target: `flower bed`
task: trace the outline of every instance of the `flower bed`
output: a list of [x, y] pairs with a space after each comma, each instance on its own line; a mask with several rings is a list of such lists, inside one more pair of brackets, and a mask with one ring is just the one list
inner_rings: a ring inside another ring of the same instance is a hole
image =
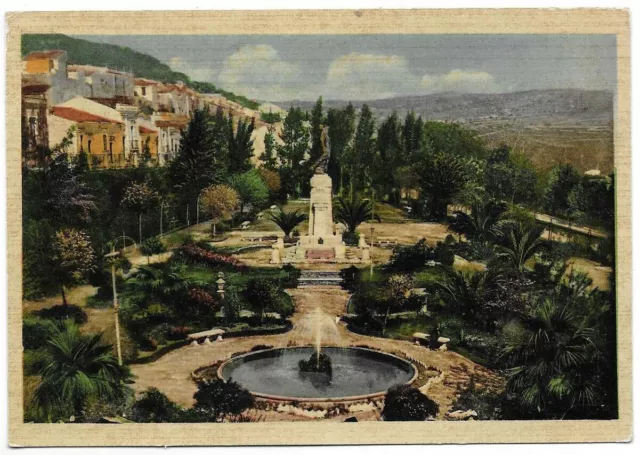
[[177, 249], [176, 252], [179, 258], [188, 263], [205, 264], [211, 267], [229, 267], [239, 269], [246, 267], [245, 264], [232, 256], [213, 252], [194, 244], [186, 244]]

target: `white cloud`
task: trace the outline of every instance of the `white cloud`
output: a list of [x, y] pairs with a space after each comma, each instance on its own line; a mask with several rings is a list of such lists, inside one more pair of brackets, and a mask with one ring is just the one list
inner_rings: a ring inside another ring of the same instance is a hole
[[402, 56], [378, 54], [367, 54], [355, 52], [335, 59], [329, 66], [324, 94], [328, 98], [361, 100], [385, 98], [413, 93], [419, 88], [420, 79], [410, 71], [406, 59]]
[[172, 70], [187, 74], [193, 81], [210, 82], [214, 82], [218, 72], [216, 69], [204, 67], [198, 67], [191, 62], [186, 61], [181, 57], [177, 56], [170, 59], [168, 63]]
[[421, 84], [422, 91], [429, 93], [449, 91], [472, 93], [489, 93], [499, 91], [499, 87], [492, 75], [486, 72], [455, 69], [444, 75], [435, 76], [426, 74], [422, 77]]
[[219, 85], [225, 89], [252, 98], [275, 100], [274, 101], [292, 99], [304, 82], [301, 76], [300, 68], [295, 64], [283, 60], [278, 54], [277, 50], [270, 45], [247, 45], [242, 47], [224, 61], [218, 77]]

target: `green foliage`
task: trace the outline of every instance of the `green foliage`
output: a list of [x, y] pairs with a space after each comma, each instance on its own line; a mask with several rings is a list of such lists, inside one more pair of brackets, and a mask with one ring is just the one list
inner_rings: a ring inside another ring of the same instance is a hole
[[221, 379], [216, 379], [211, 381], [202, 381], [197, 383], [198, 389], [194, 396], [196, 403], [194, 408], [206, 411], [217, 421], [221, 421], [226, 417], [234, 415], [238, 415], [255, 405], [255, 401], [252, 395], [244, 388], [237, 383], [231, 380], [225, 381]]
[[470, 214], [462, 211], [458, 211], [454, 213], [454, 218], [450, 225], [450, 229], [458, 234], [464, 235], [473, 242], [483, 242], [494, 241], [502, 235], [500, 228], [504, 221], [504, 215], [507, 210], [506, 204], [489, 201], [483, 204], [477, 203], [473, 205]]
[[137, 400], [133, 406], [131, 412], [130, 419], [136, 422], [147, 423], [153, 423], [172, 422], [180, 409], [180, 407], [173, 402], [155, 387], [151, 387], [143, 392], [142, 397]]
[[260, 114], [260, 119], [264, 122], [270, 124], [278, 123], [282, 121], [282, 120], [281, 116], [279, 112], [270, 112], [272, 111], [267, 112], [261, 111]]
[[31, 317], [23, 317], [22, 336], [22, 342], [23, 348], [33, 350], [42, 348], [47, 345], [47, 341], [53, 329], [52, 322], [47, 320], [42, 320], [41, 318]]
[[228, 181], [229, 186], [233, 188], [237, 193], [240, 200], [240, 213], [243, 213], [245, 207], [250, 204], [254, 210], [260, 209], [268, 201], [269, 195], [269, 191], [265, 183], [257, 169], [253, 169], [244, 173], [231, 175]]
[[438, 404], [432, 400], [415, 388], [408, 385], [398, 385], [389, 389], [385, 398], [384, 406], [381, 415], [385, 421], [423, 421], [429, 418], [434, 418], [438, 414], [439, 408]]
[[419, 164], [420, 185], [427, 202], [431, 216], [435, 218], [442, 218], [446, 217], [447, 211], [447, 207], [462, 190], [467, 180], [467, 175], [462, 161], [454, 155], [449, 155], [439, 152], [426, 156]]
[[280, 290], [277, 282], [271, 279], [261, 278], [252, 278], [248, 283], [244, 294], [249, 305], [254, 311], [260, 315], [260, 322], [264, 322], [264, 312], [269, 309], [277, 310], [278, 303], [280, 295]]
[[146, 256], [149, 256], [162, 253], [167, 250], [158, 237], [150, 237], [143, 242], [140, 248], [141, 253]]
[[345, 186], [351, 178], [348, 171], [350, 160], [352, 156], [352, 143], [355, 130], [356, 110], [350, 102], [344, 109], [329, 109], [327, 116], [327, 124], [331, 150], [328, 167], [328, 173], [332, 180], [335, 190], [342, 194]]
[[414, 244], [409, 246], [399, 245], [394, 248], [393, 253], [390, 259], [388, 266], [391, 270], [398, 270], [408, 272], [415, 271], [425, 266], [428, 261], [434, 261], [446, 266], [451, 266], [454, 261], [454, 253], [447, 244], [440, 242], [434, 247], [429, 246], [424, 238]]
[[32, 312], [34, 315], [44, 319], [49, 319], [57, 321], [62, 321], [71, 320], [78, 324], [83, 324], [87, 322], [88, 318], [87, 314], [80, 306], [64, 304], [62, 305], [57, 305]]
[[312, 172], [306, 159], [306, 155], [309, 150], [310, 132], [305, 120], [305, 116], [300, 109], [291, 107], [284, 121], [282, 131], [279, 136], [283, 143], [277, 146], [277, 153], [280, 164], [281, 181], [284, 183], [282, 188], [285, 193], [298, 198], [302, 193], [303, 187], [308, 188], [308, 181]]
[[276, 213], [270, 215], [270, 219], [283, 231], [286, 237], [290, 237], [291, 231], [301, 223], [306, 220], [306, 215], [297, 210], [293, 212], [287, 212], [279, 211]]
[[229, 166], [228, 170], [231, 174], [248, 171], [251, 167], [250, 159], [253, 155], [253, 139], [251, 139], [255, 124], [253, 118], [251, 121], [242, 119], [238, 120], [236, 127], [234, 129], [234, 123], [231, 116], [228, 121], [228, 132], [229, 136], [228, 143], [228, 162]]
[[38, 408], [41, 419], [49, 422], [80, 415], [84, 406], [92, 400], [102, 400], [107, 401], [119, 399], [129, 394], [129, 390], [123, 381], [130, 375], [127, 370], [119, 365], [111, 354], [112, 346], [101, 344], [101, 335], [83, 335], [77, 325], [69, 320], [57, 325], [49, 340], [42, 368], [40, 370], [41, 381], [34, 393], [34, 405]]
[[456, 123], [449, 123], [428, 121], [423, 124], [422, 129], [423, 140], [428, 150], [439, 151], [448, 156], [469, 157], [484, 158], [486, 154], [485, 148], [483, 143], [474, 132]]
[[343, 223], [347, 228], [348, 232], [354, 233], [359, 225], [371, 219], [372, 211], [372, 206], [370, 201], [361, 199], [356, 197], [350, 199], [338, 198], [337, 203], [334, 208], [334, 216], [337, 221]]
[[275, 169], [277, 162], [277, 151], [275, 137], [275, 128], [270, 124], [264, 138], [264, 151], [260, 158], [263, 163], [265, 168], [270, 169]]
[[560, 214], [566, 212], [569, 207], [569, 197], [573, 189], [580, 182], [580, 178], [576, 170], [570, 164], [562, 164], [554, 167], [549, 173], [547, 185], [544, 195], [544, 207], [552, 214]]
[[487, 163], [484, 174], [485, 176], [485, 185], [487, 193], [496, 200], [508, 201], [513, 204], [516, 203], [529, 203], [536, 202], [536, 198], [535, 189], [537, 185], [537, 176], [531, 160], [526, 155], [513, 153], [509, 147], [503, 146], [491, 151], [487, 159]]
[[517, 226], [507, 232], [505, 244], [498, 247], [502, 253], [501, 257], [509, 267], [520, 274], [524, 274], [527, 263], [532, 257], [544, 247], [544, 244], [540, 237], [543, 230], [541, 227], [534, 227], [528, 230], [521, 226]]

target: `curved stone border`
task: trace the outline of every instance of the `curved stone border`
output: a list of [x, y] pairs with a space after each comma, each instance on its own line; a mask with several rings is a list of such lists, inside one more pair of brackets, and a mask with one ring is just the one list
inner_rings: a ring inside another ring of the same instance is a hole
[[[267, 394], [253, 391], [249, 391], [253, 396], [275, 401], [298, 402], [347, 402], [369, 400], [382, 397], [386, 395], [388, 391], [377, 392], [369, 394], [355, 396], [339, 397], [316, 398], [302, 397], [293, 397]], [[404, 384], [410, 385], [418, 378], [419, 374], [418, 369], [408, 360], [384, 351], [365, 348], [348, 346], [343, 349], [352, 349], [377, 353], [383, 353], [383, 354], [397, 359], [410, 365], [413, 369], [414, 373], [411, 379]], [[217, 370], [217, 376], [224, 380], [222, 372], [226, 365], [243, 357], [260, 352], [275, 351], [275, 350], [292, 349], [286, 347], [284, 348], [275, 348], [256, 351], [250, 351], [241, 355], [231, 357], [223, 361]], [[194, 379], [194, 373], [196, 370], [190, 374]]]

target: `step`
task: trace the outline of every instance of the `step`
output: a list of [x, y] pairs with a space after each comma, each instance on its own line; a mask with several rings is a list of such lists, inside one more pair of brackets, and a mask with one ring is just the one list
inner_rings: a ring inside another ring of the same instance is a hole
[[338, 286], [342, 285], [342, 279], [339, 271], [327, 271], [307, 270], [303, 270], [298, 280], [298, 287], [309, 286], [325, 286], [329, 285]]

